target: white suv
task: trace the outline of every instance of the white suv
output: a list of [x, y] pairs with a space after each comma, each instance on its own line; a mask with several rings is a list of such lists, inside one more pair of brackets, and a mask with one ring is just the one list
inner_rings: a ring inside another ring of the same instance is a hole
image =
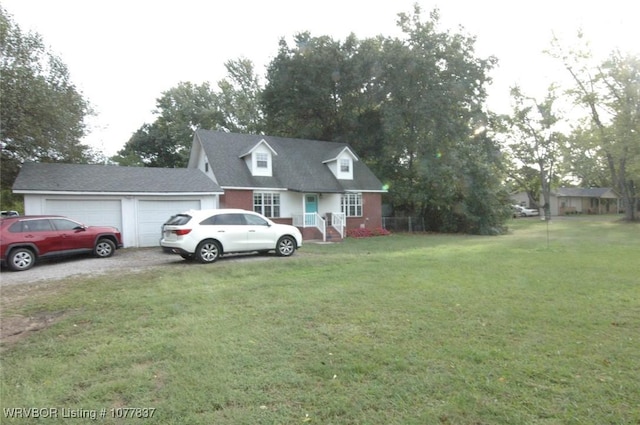
[[163, 226], [162, 236], [160, 243], [164, 250], [177, 254], [188, 260], [194, 259], [202, 263], [212, 263], [225, 254], [243, 252], [266, 252], [274, 250], [278, 256], [291, 256], [302, 244], [302, 235], [298, 228], [293, 226], [275, 223], [260, 214], [251, 211], [236, 209], [219, 209], [215, 210], [190, 210], [171, 217]]

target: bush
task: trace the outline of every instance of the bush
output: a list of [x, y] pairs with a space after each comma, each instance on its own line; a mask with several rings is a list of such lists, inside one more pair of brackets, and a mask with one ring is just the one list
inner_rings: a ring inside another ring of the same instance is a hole
[[377, 236], [386, 236], [391, 234], [389, 231], [383, 228], [367, 229], [369, 228], [359, 228], [347, 230], [347, 237], [360, 238], [370, 237]]

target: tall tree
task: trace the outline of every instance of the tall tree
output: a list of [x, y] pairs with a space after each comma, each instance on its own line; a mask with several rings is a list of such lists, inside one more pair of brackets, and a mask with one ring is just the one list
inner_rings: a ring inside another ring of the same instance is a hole
[[352, 76], [345, 71], [344, 67], [349, 55], [349, 45], [356, 40], [352, 35], [344, 45], [327, 36], [313, 38], [309, 33], [295, 35], [295, 45], [291, 48], [284, 40], [280, 41], [279, 53], [269, 66], [267, 73], [267, 84], [263, 92], [263, 108], [265, 112], [266, 128], [267, 133], [308, 139], [335, 140], [340, 137], [341, 102], [344, 97], [345, 80]]
[[587, 187], [614, 187], [605, 156], [602, 155], [600, 147], [600, 138], [597, 131], [593, 132], [593, 127], [588, 120], [580, 120], [580, 124], [569, 134], [566, 145], [563, 148], [563, 157], [562, 170], [561, 174], [572, 180], [577, 179], [580, 186]]
[[261, 90], [258, 79], [254, 74], [252, 63], [245, 59], [230, 61], [225, 64], [229, 77], [218, 82], [220, 92], [216, 92], [207, 82], [198, 85], [190, 82], [181, 82], [176, 86], [162, 93], [161, 97], [157, 99], [154, 113], [158, 116], [153, 123], [141, 126], [112, 160], [122, 165], [129, 165], [159, 167], [186, 167], [194, 132], [197, 128], [253, 132], [259, 131], [261, 124], [261, 114], [258, 101]]
[[542, 102], [533, 98], [525, 96], [519, 87], [514, 87], [511, 92], [514, 101], [513, 114], [507, 119], [511, 129], [509, 148], [513, 157], [520, 166], [536, 168], [538, 175], [538, 180], [543, 198], [546, 217], [550, 217], [550, 198], [552, 185], [557, 173], [557, 168], [562, 160], [562, 148], [564, 144], [565, 137], [559, 129], [560, 118], [555, 106], [557, 99], [553, 85]]
[[224, 129], [233, 132], [249, 133], [256, 134], [261, 132], [263, 127], [263, 116], [259, 98], [262, 94], [262, 87], [258, 77], [255, 73], [254, 66], [250, 60], [243, 58], [229, 61], [225, 65], [229, 77], [218, 82], [219, 93], [217, 97], [218, 107], [223, 117]]
[[482, 105], [486, 97], [485, 85], [491, 82], [486, 73], [496, 64], [494, 58], [480, 59], [475, 56], [473, 37], [438, 31], [439, 15], [437, 10], [432, 12], [428, 21], [422, 22], [420, 8], [416, 6], [413, 15], [400, 14], [399, 24], [405, 35], [404, 39], [378, 37], [361, 41], [350, 35], [343, 44], [326, 37], [313, 38], [308, 34], [299, 34], [292, 49], [283, 41], [278, 55], [270, 65], [264, 95], [264, 106], [267, 128], [270, 133], [296, 137], [349, 141], [391, 188], [388, 197], [397, 212], [425, 216], [429, 229], [478, 233], [490, 233], [499, 229], [504, 217], [503, 200], [498, 194], [501, 155], [496, 143], [482, 130], [489, 122]]
[[187, 165], [189, 151], [193, 138], [194, 131], [198, 128], [216, 128], [222, 121], [222, 114], [218, 111], [216, 95], [207, 82], [199, 85], [188, 82], [181, 82], [176, 86], [162, 93], [161, 97], [156, 100], [156, 108], [154, 113], [158, 115], [153, 123], [141, 126], [112, 160], [122, 165], [133, 165], [155, 167], [183, 167]]
[[[612, 183], [621, 196], [626, 220], [632, 221], [638, 219], [637, 212], [639, 208], [637, 183], [640, 179], [640, 58], [631, 55], [625, 56], [618, 52], [613, 52], [607, 60], [599, 66], [592, 64], [592, 54], [587, 45], [567, 50], [555, 39], [552, 46], [551, 54], [562, 62], [572, 79], [574, 86], [568, 92], [572, 97], [575, 104], [583, 107], [589, 116], [589, 124], [583, 127], [583, 131], [591, 134], [591, 142], [594, 137], [597, 142], [594, 150], [606, 164]], [[579, 33], [579, 39], [583, 39], [583, 35]]]
[[1, 121], [0, 134], [2, 181], [2, 188], [6, 190], [11, 187], [22, 163], [26, 161], [55, 162], [89, 162], [91, 158], [91, 149], [80, 142], [86, 131], [84, 120], [91, 112], [89, 105], [72, 82], [67, 68], [63, 62], [46, 48], [40, 35], [31, 33], [25, 34], [0, 5], [0, 90], [0, 117]]

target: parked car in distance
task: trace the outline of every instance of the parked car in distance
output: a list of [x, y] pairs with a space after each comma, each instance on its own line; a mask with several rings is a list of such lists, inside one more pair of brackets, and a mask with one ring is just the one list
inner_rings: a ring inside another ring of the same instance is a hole
[[160, 244], [164, 250], [179, 255], [188, 260], [195, 260], [202, 263], [211, 263], [228, 253], [253, 252], [265, 252], [274, 251], [279, 256], [288, 256], [293, 255], [296, 249], [302, 246], [302, 236], [300, 230], [294, 226], [276, 223], [261, 215], [252, 211], [237, 209], [218, 209], [214, 210], [190, 210], [180, 214], [172, 216], [163, 226], [163, 234]]
[[7, 210], [9, 211], [1, 211], [0, 214], [1, 217], [8, 217], [19, 216], [19, 214], [17, 211], [11, 210]]
[[10, 269], [14, 271], [21, 271], [30, 269], [39, 260], [51, 257], [64, 256], [92, 253], [97, 257], [109, 257], [114, 254], [115, 250], [123, 246], [121, 234], [117, 228], [113, 227], [88, 226], [65, 217], [49, 215], [27, 216], [4, 217], [0, 218], [0, 261]]
[[514, 218], [519, 217], [526, 217], [537, 216], [539, 215], [539, 211], [540, 210], [527, 208], [519, 205], [512, 205], [513, 211], [513, 216]]

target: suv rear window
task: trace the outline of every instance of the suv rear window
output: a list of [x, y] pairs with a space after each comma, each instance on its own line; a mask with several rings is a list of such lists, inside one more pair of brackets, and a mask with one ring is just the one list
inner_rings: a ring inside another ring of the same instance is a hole
[[186, 224], [190, 221], [192, 217], [189, 215], [183, 214], [180, 214], [173, 216], [164, 224], [167, 225], [182, 225]]

